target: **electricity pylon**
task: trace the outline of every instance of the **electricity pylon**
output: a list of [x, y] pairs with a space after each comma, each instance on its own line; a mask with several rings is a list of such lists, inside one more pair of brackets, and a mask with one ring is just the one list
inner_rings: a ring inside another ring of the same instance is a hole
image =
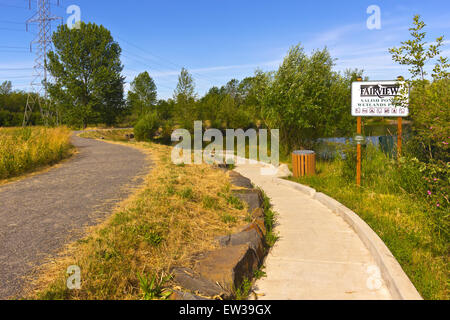
[[[29, 124], [31, 115], [35, 107], [39, 106], [41, 116], [45, 125], [49, 125], [49, 120], [53, 116], [51, 108], [48, 102], [48, 97], [47, 86], [48, 80], [47, 63], [46, 65], [48, 51], [50, 53], [52, 46], [52, 33], [51, 26], [53, 21], [60, 20], [62, 21], [62, 18], [51, 14], [51, 5], [50, 0], [36, 0], [36, 12], [31, 18], [26, 21], [27, 31], [29, 24], [37, 23], [39, 31], [36, 38], [30, 43], [30, 51], [32, 52], [34, 44], [36, 48], [36, 54], [33, 79], [30, 85], [31, 87], [31, 91], [28, 95], [23, 122], [23, 127]], [[29, 0], [29, 8], [32, 8], [31, 4], [32, 0]], [[56, 114], [56, 123], [58, 123], [58, 118]], [[59, 0], [57, 0], [57, 5], [59, 5]]]

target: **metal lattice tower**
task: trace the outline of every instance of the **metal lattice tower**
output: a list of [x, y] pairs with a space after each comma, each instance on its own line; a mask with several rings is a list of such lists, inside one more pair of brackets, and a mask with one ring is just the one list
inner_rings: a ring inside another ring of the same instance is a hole
[[[45, 124], [48, 125], [50, 119], [53, 115], [50, 105], [48, 105], [48, 94], [47, 90], [48, 76], [46, 65], [47, 55], [52, 49], [52, 27], [52, 22], [58, 20], [62, 20], [62, 17], [53, 16], [51, 13], [51, 5], [50, 0], [36, 0], [36, 11], [34, 15], [26, 21], [27, 32], [29, 24], [37, 24], [39, 30], [36, 38], [30, 43], [30, 51], [32, 51], [34, 45], [36, 48], [36, 54], [33, 79], [31, 83], [31, 91], [28, 95], [27, 102], [24, 115], [23, 126], [28, 125], [34, 108], [39, 105], [40, 112]], [[32, 5], [31, 7], [32, 0], [29, 0], [29, 6], [31, 11]], [[59, 5], [59, 0], [57, 0], [57, 5]]]

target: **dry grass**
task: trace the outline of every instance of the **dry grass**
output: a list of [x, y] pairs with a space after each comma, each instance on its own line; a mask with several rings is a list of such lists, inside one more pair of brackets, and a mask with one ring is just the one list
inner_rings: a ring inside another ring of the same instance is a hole
[[65, 127], [52, 128], [34, 127], [32, 128], [0, 128], [0, 183], [8, 179], [54, 164], [71, 155], [74, 150], [70, 143], [70, 139], [71, 131]]
[[[139, 282], [139, 274], [150, 278], [154, 275], [168, 274], [172, 266], [190, 266], [192, 255], [214, 248], [216, 244], [215, 237], [231, 233], [238, 227], [246, 223], [246, 210], [229, 201], [230, 191], [229, 181], [224, 172], [205, 165], [201, 166], [174, 166], [170, 159], [171, 149], [167, 146], [145, 143], [132, 143], [136, 147], [151, 149], [154, 167], [146, 178], [145, 186], [134, 196], [128, 200], [105, 222], [91, 230], [86, 238], [71, 245], [66, 251], [63, 257], [44, 266], [34, 284], [34, 289], [27, 298], [44, 299], [141, 299], [144, 293]], [[68, 275], [64, 274], [69, 265], [76, 265], [80, 267], [82, 275], [82, 290], [67, 290], [66, 281]]]
[[80, 134], [80, 137], [87, 138], [95, 139], [99, 139], [102, 137], [110, 141], [121, 142], [125, 142], [129, 140], [124, 136], [127, 134], [131, 134], [133, 133], [133, 129], [109, 129], [97, 130], [91, 129], [88, 131], [86, 131]]

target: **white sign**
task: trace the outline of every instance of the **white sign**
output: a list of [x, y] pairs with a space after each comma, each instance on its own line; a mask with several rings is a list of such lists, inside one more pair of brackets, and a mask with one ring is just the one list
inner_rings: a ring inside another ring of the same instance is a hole
[[[405, 88], [407, 82], [391, 81], [373, 81], [369, 82], [354, 82], [352, 85], [352, 116], [359, 117], [407, 117], [409, 114], [409, 110], [407, 106], [409, 102], [409, 90]], [[400, 98], [401, 104], [397, 101], [394, 102], [395, 98]]]

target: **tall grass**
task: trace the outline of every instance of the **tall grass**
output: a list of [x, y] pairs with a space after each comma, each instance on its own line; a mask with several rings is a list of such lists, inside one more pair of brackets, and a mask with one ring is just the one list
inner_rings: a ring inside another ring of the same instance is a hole
[[5, 179], [17, 176], [21, 174], [26, 173], [43, 166], [47, 165], [51, 165], [69, 156], [72, 149], [70, 142], [71, 131], [65, 127], [53, 128], [34, 127], [30, 128], [0, 128], [0, 179]]
[[318, 162], [317, 176], [301, 178], [299, 181], [333, 197], [357, 213], [362, 219], [366, 221], [388, 246], [420, 293], [426, 299], [449, 299], [449, 265], [448, 260], [449, 240], [448, 208], [431, 206], [425, 194], [423, 174], [412, 167], [408, 167], [412, 170], [405, 170], [404, 160], [399, 162], [386, 156], [373, 146], [368, 146], [364, 153], [363, 166], [363, 186], [359, 189], [355, 183], [355, 166], [353, 158], [350, 154], [346, 160], [340, 159]]

